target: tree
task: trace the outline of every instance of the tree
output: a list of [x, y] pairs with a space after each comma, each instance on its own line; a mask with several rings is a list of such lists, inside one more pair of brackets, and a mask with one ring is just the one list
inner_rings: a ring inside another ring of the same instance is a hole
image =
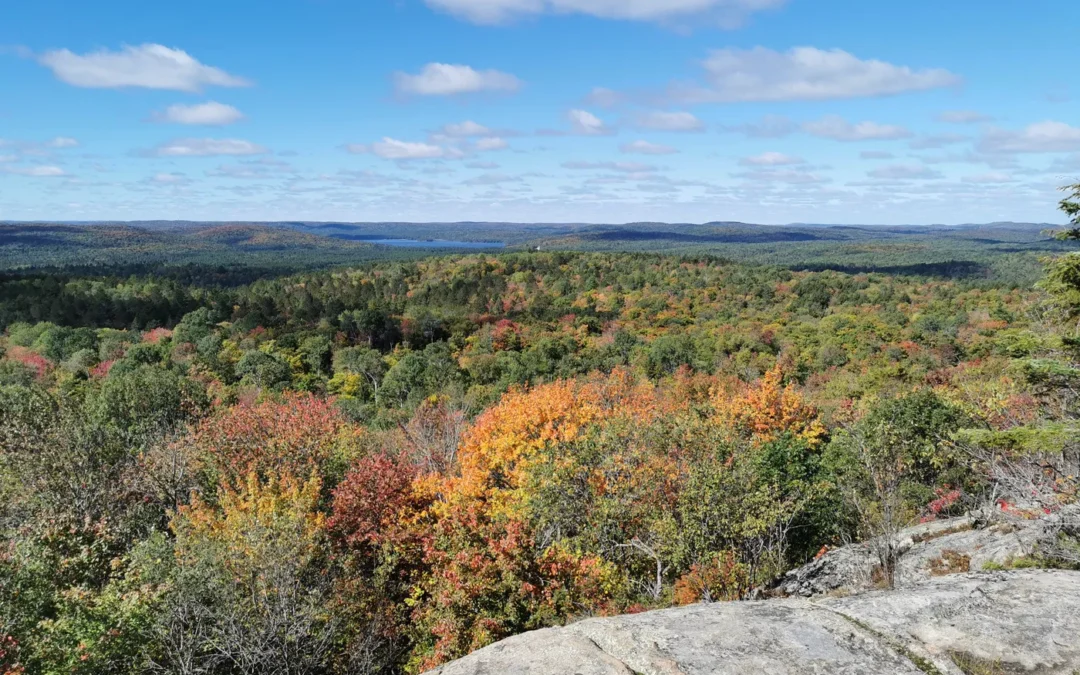
[[1080, 239], [1080, 183], [1063, 187], [1062, 190], [1070, 193], [1070, 195], [1062, 200], [1059, 205], [1060, 209], [1069, 217], [1073, 228], [1057, 233], [1057, 238], [1065, 240], [1076, 240]]
[[304, 674], [325, 672], [338, 627], [328, 612], [331, 578], [327, 573], [324, 516], [317, 510], [322, 486], [318, 477], [303, 481], [288, 474], [263, 482], [252, 472], [238, 489], [224, 487], [218, 497], [219, 508], [195, 497], [191, 505], [181, 508], [173, 520], [177, 566], [174, 595], [159, 621], [163, 642], [174, 647], [160, 666], [171, 672], [190, 670], [193, 662], [225, 662], [239, 672]]
[[387, 367], [382, 355], [378, 350], [360, 347], [349, 347], [336, 351], [333, 356], [333, 371], [335, 376], [362, 375], [361, 382], [367, 384], [360, 392], [362, 398], [369, 398], [366, 394], [370, 391], [370, 398], [378, 404], [379, 392]]
[[244, 480], [251, 472], [265, 478], [284, 474], [309, 475], [315, 470], [321, 477], [326, 475], [332, 461], [339, 459], [336, 455], [349, 431], [341, 414], [332, 402], [307, 394], [283, 394], [280, 399], [255, 403], [245, 402], [220, 411], [197, 424], [187, 436], [179, 441], [193, 446], [201, 458], [213, 469], [215, 476], [229, 483]]
[[250, 350], [245, 353], [236, 364], [235, 373], [258, 387], [272, 387], [289, 381], [291, 377], [290, 365], [277, 357], [257, 350]]
[[925, 505], [932, 499], [933, 487], [966, 473], [964, 460], [952, 439], [953, 434], [969, 422], [962, 414], [930, 391], [923, 390], [892, 399], [875, 402], [864, 417], [840, 432], [829, 448], [829, 461], [837, 475], [842, 496], [855, 517], [861, 534], [870, 544], [878, 558], [881, 579], [891, 588], [894, 584], [896, 568], [900, 553], [899, 532], [912, 523]]

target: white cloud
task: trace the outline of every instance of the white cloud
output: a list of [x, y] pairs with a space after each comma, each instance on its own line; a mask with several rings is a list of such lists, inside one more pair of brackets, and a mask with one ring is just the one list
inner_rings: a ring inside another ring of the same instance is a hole
[[464, 165], [468, 168], [475, 169], [484, 169], [488, 170], [497, 169], [501, 167], [498, 163], [487, 161], [473, 161], [475, 162], [470, 162]]
[[68, 137], [56, 137], [46, 143], [45, 146], [49, 148], [59, 149], [63, 149], [76, 147], [80, 144], [76, 139]]
[[817, 121], [805, 123], [802, 128], [808, 133], [815, 136], [841, 141], [850, 142], [870, 140], [894, 140], [912, 137], [912, 133], [907, 129], [901, 126], [879, 124], [874, 122], [866, 121], [853, 124], [836, 115], [828, 115]]
[[658, 111], [640, 115], [635, 118], [635, 126], [644, 129], [681, 132], [696, 132], [703, 131], [705, 126], [701, 120], [689, 112], [662, 112]]
[[753, 182], [774, 183], [781, 183], [793, 185], [805, 185], [818, 184], [830, 182], [829, 178], [814, 173], [797, 170], [758, 170], [733, 175]]
[[970, 124], [989, 121], [993, 118], [976, 111], [966, 110], [953, 110], [941, 112], [937, 117], [937, 120], [942, 122], [956, 124]]
[[61, 167], [46, 165], [37, 165], [39, 166], [21, 167], [3, 167], [4, 173], [34, 177], [63, 177], [68, 175]]
[[1011, 131], [1000, 129], [992, 129], [987, 132], [979, 144], [979, 151], [998, 153], [1017, 153], [1068, 152], [1080, 150], [1080, 128], [1056, 121], [1043, 121], [1029, 126], [1019, 131]]
[[1002, 172], [991, 172], [987, 173], [962, 177], [962, 182], [981, 184], [997, 184], [1013, 182], [1014, 180], [1010, 175]]
[[570, 161], [562, 164], [563, 168], [574, 170], [595, 170], [600, 169], [609, 170], [627, 173], [648, 173], [656, 170], [655, 166], [637, 162], [616, 162], [606, 161], [600, 162]]
[[606, 108], [610, 108], [623, 103], [626, 99], [625, 95], [612, 89], [601, 87], [597, 87], [592, 90], [585, 100], [588, 104]]
[[400, 72], [394, 74], [396, 91], [400, 94], [424, 96], [443, 96], [495, 91], [510, 92], [517, 91], [521, 86], [521, 81], [513, 75], [495, 70], [478, 71], [467, 65], [436, 63], [429, 63], [416, 75]]
[[421, 142], [410, 142], [384, 137], [381, 141], [368, 145], [353, 144], [345, 146], [346, 150], [354, 154], [362, 154], [371, 153], [383, 159], [394, 160], [441, 159], [455, 152], [440, 146]]
[[509, 145], [507, 141], [498, 137], [480, 138], [474, 145], [475, 150], [480, 152], [489, 151], [494, 151], [507, 149]]
[[620, 151], [627, 154], [664, 155], [675, 154], [680, 152], [676, 148], [669, 146], [660, 144], [656, 144], [643, 140], [638, 140], [620, 145]]
[[484, 186], [497, 185], [512, 182], [519, 182], [522, 180], [520, 177], [503, 174], [493, 173], [486, 173], [468, 179], [462, 182], [464, 185], [475, 186]]
[[867, 175], [872, 178], [886, 180], [936, 179], [942, 177], [941, 173], [930, 169], [924, 166], [899, 164], [897, 165], [891, 165], [870, 171]]
[[0, 155], [0, 163], [8, 163], [17, 161], [20, 158], [16, 155]]
[[787, 166], [791, 165], [804, 164], [805, 160], [801, 158], [776, 152], [767, 152], [756, 156], [747, 157], [740, 160], [740, 164], [746, 166]]
[[242, 120], [244, 116], [238, 109], [232, 106], [212, 101], [204, 103], [189, 105], [178, 104], [170, 106], [163, 111], [154, 114], [152, 120], [160, 122], [190, 125], [223, 126]]
[[576, 109], [568, 111], [567, 115], [572, 127], [574, 133], [582, 135], [608, 135], [613, 132], [602, 120], [590, 112], [583, 110]]
[[961, 79], [944, 69], [915, 70], [878, 60], [864, 60], [842, 50], [824, 50], [811, 47], [798, 47], [782, 53], [761, 47], [750, 49], [726, 49], [713, 51], [704, 62], [706, 86], [674, 85], [669, 90], [668, 99], [690, 103], [717, 102], [767, 102], [809, 100], [829, 100], [890, 95], [957, 85]]
[[80, 55], [65, 49], [46, 52], [37, 58], [39, 62], [52, 70], [57, 78], [71, 85], [89, 88], [119, 88], [132, 87], [197, 92], [206, 86], [237, 87], [250, 85], [249, 81], [232, 75], [218, 68], [204, 65], [182, 50], [169, 48], [158, 44], [145, 44], [138, 46], [125, 46], [119, 51], [102, 50]]
[[724, 131], [741, 133], [747, 136], [755, 138], [778, 138], [787, 136], [794, 132], [798, 127], [791, 119], [778, 115], [765, 115], [759, 121], [740, 125], [723, 127]]
[[909, 145], [912, 149], [920, 150], [927, 149], [938, 149], [946, 146], [965, 142], [971, 140], [969, 136], [958, 134], [940, 134], [924, 136], [912, 141]]
[[238, 156], [263, 154], [269, 151], [265, 147], [245, 140], [235, 139], [183, 138], [167, 142], [147, 153], [155, 156], [166, 157], [183, 157]]
[[497, 136], [497, 132], [485, 126], [472, 121], [465, 121], [458, 124], [447, 124], [439, 131], [443, 135], [458, 138]]
[[180, 185], [190, 183], [190, 180], [184, 174], [174, 172], [170, 173], [166, 173], [158, 173], [148, 179], [150, 183], [158, 185]]
[[649, 21], [666, 21], [703, 15], [711, 15], [725, 26], [732, 27], [736, 25], [750, 13], [782, 6], [786, 0], [426, 0], [428, 5], [477, 23], [494, 24], [513, 20], [525, 16], [543, 14], [568, 14], [575, 13], [610, 19]]

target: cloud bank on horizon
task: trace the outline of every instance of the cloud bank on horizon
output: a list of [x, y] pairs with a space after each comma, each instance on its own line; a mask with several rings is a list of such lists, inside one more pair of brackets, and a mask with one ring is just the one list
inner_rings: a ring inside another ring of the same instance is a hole
[[406, 0], [396, 3], [302, 3], [286, 8], [239, 0], [224, 14], [198, 3], [150, 7], [123, 0], [92, 8], [72, 0], [46, 0], [11, 7], [0, 33], [0, 76], [7, 94], [0, 107], [0, 219], [451, 220], [622, 222], [635, 220], [871, 223], [966, 222], [997, 220], [1055, 220], [1056, 187], [1080, 175], [1080, 107], [1070, 91], [1069, 25], [1080, 18], [1080, 5], [1035, 11], [1004, 3], [980, 6], [979, 30], [972, 29], [970, 12], [925, 0], [869, 6], [849, 0]]

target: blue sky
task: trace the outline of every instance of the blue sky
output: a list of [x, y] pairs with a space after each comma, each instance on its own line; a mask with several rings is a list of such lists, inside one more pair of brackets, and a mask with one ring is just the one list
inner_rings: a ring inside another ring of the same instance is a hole
[[1080, 178], [1080, 86], [1074, 82], [1080, 3], [1064, 0], [971, 0], [884, 2], [829, 0], [189, 0], [182, 2], [33, 0], [0, 9], [0, 219], [103, 219], [506, 221], [590, 222], [739, 220], [764, 223], [956, 223], [1001, 220], [1058, 221], [1056, 187]]

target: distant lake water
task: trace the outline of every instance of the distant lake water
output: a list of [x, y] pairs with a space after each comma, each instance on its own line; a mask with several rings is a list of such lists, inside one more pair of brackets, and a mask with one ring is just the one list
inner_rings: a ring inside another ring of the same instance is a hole
[[417, 248], [447, 248], [480, 249], [505, 248], [506, 244], [502, 242], [479, 242], [444, 240], [385, 239], [370, 238], [365, 240], [371, 243], [396, 247]]

